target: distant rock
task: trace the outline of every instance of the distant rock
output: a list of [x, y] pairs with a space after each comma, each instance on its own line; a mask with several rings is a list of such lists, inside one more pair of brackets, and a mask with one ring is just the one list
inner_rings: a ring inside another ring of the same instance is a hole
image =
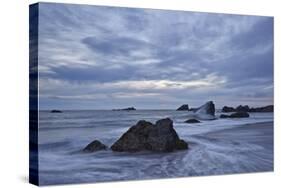
[[249, 112], [250, 109], [248, 105], [242, 106], [243, 105], [238, 105], [240, 106], [236, 107], [236, 112]]
[[100, 142], [101, 141], [95, 140], [94, 141], [87, 145], [83, 150], [83, 152], [93, 152], [102, 150], [106, 150], [107, 148], [107, 146]]
[[235, 108], [231, 107], [225, 106], [222, 108], [222, 112], [273, 112], [274, 110], [274, 106], [272, 105], [270, 105], [262, 107], [256, 107], [258, 108], [251, 107], [251, 108], [247, 105], [239, 105], [239, 106]]
[[184, 122], [186, 123], [200, 123], [200, 121], [196, 119], [189, 119]]
[[198, 119], [211, 120], [216, 119], [215, 116], [215, 106], [213, 102], [214, 101], [209, 101], [203, 105], [196, 110], [195, 113], [196, 117], [200, 118]]
[[62, 111], [58, 110], [51, 110], [51, 113], [62, 113]]
[[225, 106], [222, 108], [222, 112], [235, 112], [236, 110], [236, 109], [232, 107]]
[[177, 111], [188, 111], [189, 109], [189, 108], [188, 104], [184, 104], [178, 108]]
[[127, 107], [129, 108], [117, 109], [113, 109], [113, 111], [132, 111], [137, 110], [133, 107]]
[[250, 108], [249, 112], [273, 112], [274, 110], [274, 106], [273, 105], [269, 105], [267, 106], [254, 108]]
[[169, 118], [158, 120], [154, 125], [150, 122], [143, 120], [139, 121], [136, 125], [133, 126], [118, 139], [111, 147], [112, 151], [125, 152], [123, 151], [131, 152], [135, 152], [149, 150], [147, 151], [166, 152], [171, 152], [175, 150], [179, 150], [188, 149], [188, 145], [185, 141], [180, 139], [173, 127], [173, 121]]

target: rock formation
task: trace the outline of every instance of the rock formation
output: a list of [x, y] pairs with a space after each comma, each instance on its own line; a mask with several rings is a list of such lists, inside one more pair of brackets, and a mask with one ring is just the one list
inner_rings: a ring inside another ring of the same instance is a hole
[[200, 123], [200, 121], [196, 119], [189, 119], [184, 122], [186, 123]]
[[179, 150], [188, 149], [188, 145], [185, 141], [180, 139], [173, 127], [173, 121], [169, 118], [158, 120], [154, 125], [150, 122], [143, 120], [139, 121], [136, 125], [133, 126], [118, 139], [111, 147], [112, 151], [124, 152], [122, 151], [132, 152], [145, 151], [167, 152], [171, 152], [175, 150]]
[[93, 152], [102, 150], [106, 150], [107, 148], [107, 146], [100, 142], [101, 141], [95, 140], [94, 141], [87, 145], [83, 150], [83, 152]]
[[117, 109], [113, 109], [113, 111], [132, 111], [137, 110], [133, 107], [127, 107], [129, 108]]
[[226, 106], [225, 105], [222, 109], [222, 112], [235, 112], [236, 111], [235, 108]]
[[178, 108], [177, 111], [188, 111], [189, 109], [189, 108], [188, 104], [184, 104]]
[[203, 105], [196, 110], [195, 112], [195, 116], [199, 118], [200, 119], [207, 120], [211, 120], [215, 119], [215, 106], [213, 102], [214, 101], [209, 101]]

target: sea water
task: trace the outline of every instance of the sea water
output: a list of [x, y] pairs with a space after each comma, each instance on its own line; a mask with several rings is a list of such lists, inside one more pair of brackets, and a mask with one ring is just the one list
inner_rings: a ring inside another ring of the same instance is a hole
[[[143, 110], [131, 111], [89, 110], [75, 111], [69, 110], [62, 113], [51, 113], [48, 111], [39, 111], [39, 179], [40, 185], [98, 182], [109, 181], [147, 179], [164, 178], [239, 173], [269, 171], [273, 171], [273, 128], [272, 123], [250, 128], [252, 123], [273, 122], [273, 113], [251, 113], [249, 118], [227, 119], [220, 119], [209, 121], [202, 121], [198, 124], [188, 124], [183, 122], [189, 118], [190, 112], [170, 110]], [[189, 149], [170, 153], [162, 153], [140, 152], [136, 153], [114, 152], [109, 149], [104, 151], [100, 151], [93, 153], [82, 153], [81, 150], [88, 144], [94, 140], [99, 140], [109, 147], [124, 133], [133, 125], [134, 125], [140, 120], [145, 120], [153, 122], [166, 117], [172, 118], [174, 124], [174, 128], [177, 132], [180, 138], [189, 143]]]

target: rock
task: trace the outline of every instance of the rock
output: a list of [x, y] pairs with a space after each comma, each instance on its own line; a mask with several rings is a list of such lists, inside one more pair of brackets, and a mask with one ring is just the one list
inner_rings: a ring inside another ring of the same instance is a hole
[[247, 112], [243, 112], [239, 111], [241, 112], [236, 112], [231, 114], [229, 117], [230, 118], [245, 118], [249, 117], [249, 114]]
[[269, 105], [267, 106], [255, 108], [250, 108], [249, 112], [273, 112], [274, 110], [274, 106], [273, 105]]
[[184, 122], [186, 123], [200, 123], [200, 121], [196, 119], [189, 119]]
[[62, 113], [62, 111], [58, 110], [52, 110], [51, 113]]
[[225, 114], [221, 114], [220, 117], [221, 118], [229, 118], [230, 116]]
[[235, 108], [226, 106], [225, 105], [222, 109], [222, 112], [235, 112], [236, 111]]
[[236, 109], [237, 112], [248, 112], [250, 109], [248, 105], [242, 106], [243, 105], [239, 105]]
[[195, 112], [195, 116], [199, 118], [199, 119], [210, 120], [216, 119], [215, 116], [215, 106], [213, 102], [214, 101], [209, 101], [203, 105], [196, 110]]
[[189, 108], [188, 104], [184, 104], [178, 108], [177, 111], [188, 111], [189, 109]]
[[119, 109], [113, 109], [113, 111], [132, 111], [137, 110], [133, 107], [127, 107], [129, 108]]
[[139, 121], [136, 125], [133, 126], [118, 139], [110, 148], [114, 151], [122, 152], [124, 151], [131, 152], [135, 152], [149, 150], [147, 151], [166, 152], [171, 152], [177, 150], [188, 149], [188, 144], [184, 141], [180, 139], [173, 127], [173, 121], [169, 118], [158, 120], [154, 125], [150, 122], [143, 120]]
[[101, 141], [95, 140], [94, 141], [87, 145], [83, 150], [83, 152], [93, 152], [101, 150], [106, 150], [107, 148], [107, 146], [100, 142]]

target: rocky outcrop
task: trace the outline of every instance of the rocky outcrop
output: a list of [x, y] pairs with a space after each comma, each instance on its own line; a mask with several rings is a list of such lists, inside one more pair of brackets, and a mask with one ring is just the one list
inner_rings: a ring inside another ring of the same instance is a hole
[[133, 107], [127, 107], [129, 108], [117, 109], [113, 109], [113, 111], [132, 111], [137, 110]]
[[249, 117], [249, 113], [245, 112], [236, 112], [229, 115], [223, 114], [220, 115], [220, 118], [248, 118]]
[[177, 111], [188, 111], [189, 109], [189, 108], [188, 104], [184, 104], [178, 108]]
[[222, 112], [235, 112], [236, 110], [236, 109], [232, 107], [225, 106], [222, 108]]
[[214, 101], [209, 101], [203, 105], [196, 110], [195, 112], [195, 116], [199, 118], [199, 119], [210, 120], [216, 119], [215, 118], [215, 106], [213, 102]]
[[51, 110], [51, 113], [62, 113], [62, 111], [58, 110]]
[[188, 145], [185, 141], [180, 139], [173, 127], [173, 121], [169, 118], [158, 120], [154, 125], [150, 122], [143, 120], [139, 121], [136, 125], [133, 126], [118, 139], [111, 147], [112, 151], [125, 152], [123, 151], [130, 152], [146, 151], [167, 152], [171, 152], [175, 150], [179, 150], [188, 149]]
[[87, 145], [83, 150], [83, 152], [94, 152], [102, 150], [106, 150], [107, 148], [107, 146], [100, 142], [101, 141], [95, 140], [94, 141]]
[[186, 123], [200, 123], [200, 121], [196, 119], [189, 119], [184, 122]]
[[274, 106], [273, 105], [269, 105], [267, 106], [254, 108], [250, 108], [249, 112], [273, 112], [274, 110]]
[[270, 105], [262, 107], [256, 107], [258, 108], [251, 107], [251, 108], [247, 105], [239, 105], [239, 106], [235, 108], [231, 107], [225, 106], [222, 108], [222, 112], [273, 112], [274, 110], [274, 106], [272, 105]]
[[237, 106], [235, 111], [238, 112], [249, 112], [250, 109], [248, 105], [242, 106], [243, 105], [239, 105], [238, 108]]

